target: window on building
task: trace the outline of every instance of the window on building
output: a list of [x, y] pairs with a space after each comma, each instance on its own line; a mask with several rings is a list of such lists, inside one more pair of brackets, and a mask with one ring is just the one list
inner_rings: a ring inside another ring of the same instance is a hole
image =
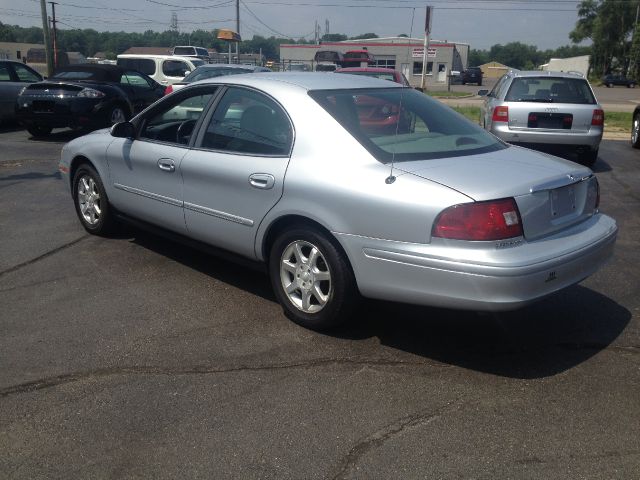
[[374, 62], [373, 66], [383, 68], [395, 69], [396, 65], [396, 61], [395, 58], [391, 59], [387, 59], [381, 58], [376, 57], [376, 61]]
[[[416, 75], [421, 75], [422, 73], [423, 62], [419, 61], [420, 62], [414, 61], [413, 64], [413, 74]], [[426, 74], [432, 74], [433, 68], [433, 62], [431, 61], [427, 63]]]

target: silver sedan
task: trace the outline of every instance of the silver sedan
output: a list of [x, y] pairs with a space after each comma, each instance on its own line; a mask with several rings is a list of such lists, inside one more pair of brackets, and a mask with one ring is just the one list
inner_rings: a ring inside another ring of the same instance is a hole
[[162, 99], [130, 121], [75, 139], [64, 147], [60, 164], [83, 227], [93, 234], [107, 234], [116, 221], [127, 220], [162, 228], [176, 238], [184, 238], [264, 264], [285, 314], [299, 324], [315, 329], [328, 328], [350, 318], [362, 297], [462, 309], [503, 310], [518, 308], [593, 275], [612, 254], [617, 232], [616, 221], [599, 212], [599, 185], [590, 169], [571, 162], [504, 143], [445, 106], [410, 88], [372, 78], [308, 73], [267, 73], [259, 75], [236, 75], [198, 82]]

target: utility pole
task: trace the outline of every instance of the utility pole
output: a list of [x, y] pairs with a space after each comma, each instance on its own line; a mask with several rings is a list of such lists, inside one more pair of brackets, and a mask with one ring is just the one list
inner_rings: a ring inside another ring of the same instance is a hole
[[[236, 0], [236, 32], [241, 39], [240, 32], [240, 0]], [[240, 63], [239, 46], [240, 41], [236, 42], [236, 51], [237, 63], [239, 64]]]
[[43, 32], [46, 62], [47, 66], [47, 76], [51, 76], [53, 72], [53, 66], [51, 60], [51, 55], [50, 38], [49, 33], [47, 12], [45, 0], [40, 0], [41, 6], [41, 12], [43, 28]]
[[52, 10], [52, 29], [53, 51], [53, 66], [55, 70], [58, 67], [57, 48], [57, 30], [56, 26], [55, 5], [58, 3], [54, 1], [50, 1], [47, 3], [51, 4]]
[[428, 53], [429, 41], [429, 37], [431, 30], [433, 15], [433, 6], [426, 6], [425, 26], [425, 30], [423, 50], [423, 63], [422, 68], [421, 89], [423, 92], [426, 91], [426, 74]]

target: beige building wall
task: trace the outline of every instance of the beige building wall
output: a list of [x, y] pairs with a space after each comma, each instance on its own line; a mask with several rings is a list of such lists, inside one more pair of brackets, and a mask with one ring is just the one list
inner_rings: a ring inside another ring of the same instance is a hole
[[6, 60], [23, 61], [27, 56], [27, 51], [31, 48], [44, 48], [43, 44], [20, 43], [8, 42], [0, 42], [0, 59]]

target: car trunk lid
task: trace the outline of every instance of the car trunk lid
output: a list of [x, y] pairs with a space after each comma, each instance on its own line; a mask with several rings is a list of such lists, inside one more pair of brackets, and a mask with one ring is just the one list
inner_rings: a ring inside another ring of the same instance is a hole
[[589, 218], [595, 212], [598, 199], [598, 189], [597, 180], [589, 169], [563, 159], [517, 147], [512, 147], [496, 152], [478, 155], [397, 163], [397, 169], [449, 187], [464, 194], [477, 201], [485, 201], [511, 197], [515, 198], [521, 215], [525, 237], [530, 240], [554, 233]]
[[64, 83], [42, 82], [28, 86], [23, 92], [22, 95], [31, 96], [49, 96], [53, 97], [66, 96], [75, 96], [79, 92], [85, 88], [79, 85]]
[[596, 106], [587, 104], [556, 104], [545, 101], [538, 102], [508, 102], [508, 126], [510, 130], [519, 131], [547, 131], [567, 133], [578, 133], [583, 134], [590, 131]]

